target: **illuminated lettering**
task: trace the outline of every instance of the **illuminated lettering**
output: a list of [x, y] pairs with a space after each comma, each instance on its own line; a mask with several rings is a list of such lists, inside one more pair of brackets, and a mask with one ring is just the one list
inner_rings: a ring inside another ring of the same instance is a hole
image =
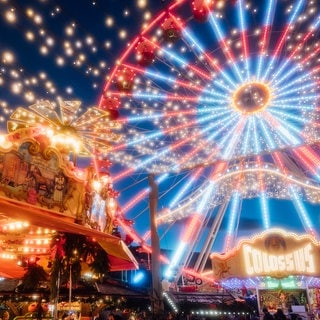
[[278, 267], [280, 271], [285, 271], [286, 269], [285, 257], [284, 255], [280, 255], [278, 258]]
[[304, 247], [304, 255], [307, 261], [308, 261], [308, 265], [306, 270], [308, 273], [312, 273], [316, 272], [315, 265], [312, 253], [312, 248], [311, 244], [308, 244], [308, 245]]
[[285, 254], [286, 269], [288, 272], [293, 271], [294, 271], [294, 263], [292, 254], [287, 254], [286, 256]]
[[244, 245], [243, 250], [244, 256], [245, 268], [248, 275], [250, 275], [254, 274], [253, 264], [251, 256], [251, 247]]
[[268, 254], [267, 252], [254, 248], [249, 245], [244, 245], [243, 250], [243, 254], [245, 265], [246, 271], [248, 275], [259, 274], [268, 274], [274, 272], [282, 272], [315, 273], [316, 269], [311, 244], [304, 245], [305, 246], [286, 254], [276, 255], [272, 254]]

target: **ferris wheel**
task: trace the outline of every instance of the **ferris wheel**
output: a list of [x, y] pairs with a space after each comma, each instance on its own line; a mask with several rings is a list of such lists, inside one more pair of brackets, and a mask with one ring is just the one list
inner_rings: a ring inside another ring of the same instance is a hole
[[[176, 241], [170, 243], [173, 254], [165, 259], [168, 266], [166, 277], [177, 282], [184, 271], [198, 275], [204, 272], [208, 258], [214, 248], [224, 252], [230, 250], [241, 236], [244, 225], [254, 231], [268, 229], [290, 220], [305, 232], [318, 237], [315, 228], [316, 218], [308, 213], [308, 206], [320, 206], [320, 168], [319, 57], [320, 46], [319, 39], [320, 14], [315, 2], [310, 0], [281, 1], [271, 0], [263, 4], [253, 1], [229, 1], [181, 0], [173, 2], [150, 21], [131, 42], [121, 55], [107, 78], [100, 101], [100, 108], [107, 110], [121, 126], [122, 139], [109, 150], [107, 156], [113, 164], [113, 183], [120, 194], [119, 201], [123, 217], [118, 219], [118, 224], [138, 243], [148, 249], [151, 235], [147, 226], [145, 232], [137, 231], [137, 225], [147, 218], [149, 195], [148, 174], [155, 175], [159, 191], [158, 209], [156, 222], [161, 242], [171, 234]], [[290, 212], [275, 212], [275, 202], [292, 202]], [[192, 254], [199, 251], [196, 260]]]

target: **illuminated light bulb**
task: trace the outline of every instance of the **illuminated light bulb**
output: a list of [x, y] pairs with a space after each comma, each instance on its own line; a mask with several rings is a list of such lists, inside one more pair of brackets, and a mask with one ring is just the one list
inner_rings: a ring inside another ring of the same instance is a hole
[[5, 64], [11, 64], [15, 62], [15, 58], [13, 53], [9, 51], [5, 51], [4, 53], [3, 51], [2, 58], [2, 62]]
[[5, 14], [5, 18], [7, 21], [8, 22], [12, 24], [16, 22], [17, 20], [16, 13], [15, 15], [14, 9], [12, 9], [8, 11]]
[[38, 14], [34, 16], [34, 23], [39, 25], [42, 24], [43, 20], [41, 16]]
[[92, 185], [94, 190], [98, 192], [101, 190], [102, 186], [100, 181], [94, 180], [96, 181], [93, 181]]
[[127, 37], [127, 31], [123, 29], [119, 31], [119, 38], [122, 39], [128, 38]]
[[113, 17], [108, 16], [105, 20], [105, 23], [107, 27], [110, 27], [114, 25], [114, 21]]
[[0, 145], [1, 147], [7, 149], [5, 148], [10, 148], [12, 145], [12, 143], [8, 141], [6, 136], [4, 136], [0, 135]]

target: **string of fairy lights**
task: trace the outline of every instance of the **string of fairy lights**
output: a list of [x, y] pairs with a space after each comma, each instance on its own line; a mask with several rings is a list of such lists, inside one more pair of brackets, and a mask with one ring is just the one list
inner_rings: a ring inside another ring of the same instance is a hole
[[[91, 32], [87, 26], [94, 25], [76, 16], [68, 4], [40, 0], [34, 3], [1, 0], [0, 5], [2, 13], [0, 17], [3, 30], [8, 30], [7, 41], [1, 40], [0, 61], [0, 88], [7, 93], [1, 95], [0, 104], [0, 122], [4, 123], [17, 106], [21, 105], [30, 104], [43, 99], [55, 100], [59, 97], [63, 99], [76, 97], [82, 99], [78, 81], [90, 94], [88, 99], [92, 104], [96, 103], [97, 97], [101, 91], [103, 80], [108, 71], [117, 58], [118, 48], [125, 46], [130, 39], [131, 30], [126, 27], [133, 15], [139, 16], [141, 25], [148, 22], [151, 17], [147, 0], [137, 0], [128, 7], [123, 7], [121, 12], [117, 11], [115, 16], [111, 8], [111, 2], [106, 9], [100, 7], [100, 3], [95, 1], [85, 3], [85, 11], [91, 11], [93, 16], [100, 12], [105, 12], [96, 22], [100, 23]], [[32, 56], [28, 57], [30, 51]]]

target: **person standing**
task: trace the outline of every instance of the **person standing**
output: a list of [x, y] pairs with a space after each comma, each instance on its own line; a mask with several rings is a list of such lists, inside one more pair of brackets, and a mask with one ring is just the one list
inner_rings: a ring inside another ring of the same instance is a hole
[[4, 311], [2, 316], [2, 320], [9, 320], [10, 316], [9, 312], [8, 311]]
[[264, 307], [263, 309], [264, 317], [263, 315], [263, 320], [274, 320], [274, 318], [272, 314], [270, 313], [266, 307]]
[[280, 308], [278, 308], [276, 313], [274, 315], [275, 320], [287, 320], [287, 318], [282, 309]]

